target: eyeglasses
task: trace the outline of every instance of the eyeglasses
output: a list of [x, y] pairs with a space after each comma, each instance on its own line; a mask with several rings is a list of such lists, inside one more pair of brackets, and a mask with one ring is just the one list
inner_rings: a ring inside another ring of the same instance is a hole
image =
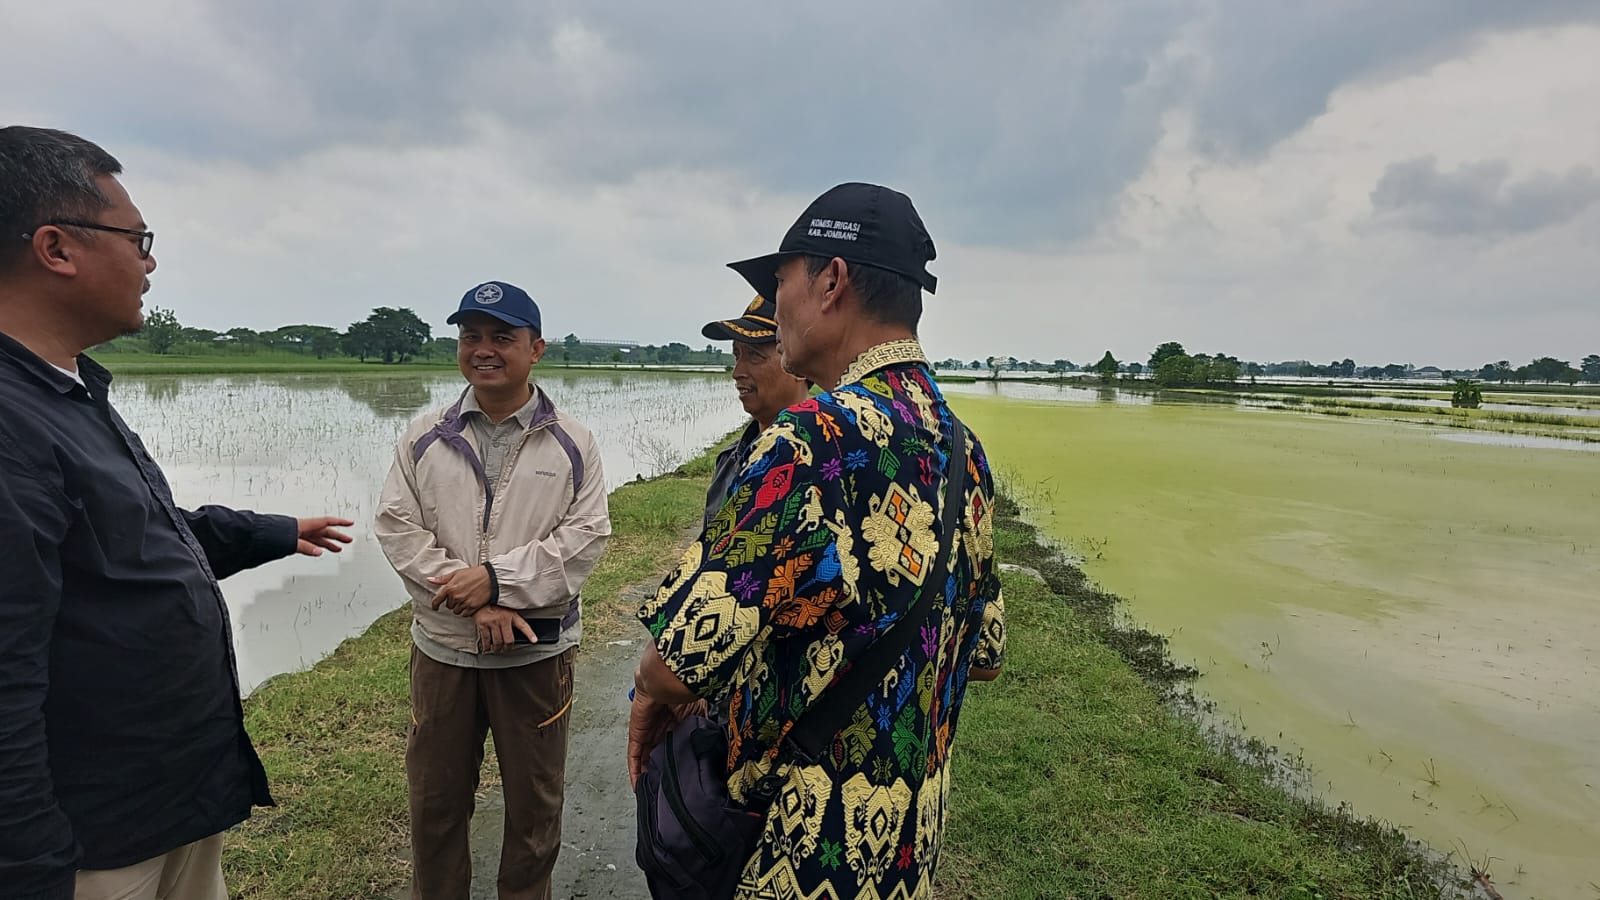
[[[155, 236], [154, 232], [112, 226], [96, 223], [72, 220], [60, 220], [44, 223], [38, 227], [57, 226], [67, 226], [129, 235], [139, 237], [138, 250], [141, 259], [147, 259], [152, 251]], [[34, 231], [20, 236], [25, 240], [31, 240], [34, 236]]]

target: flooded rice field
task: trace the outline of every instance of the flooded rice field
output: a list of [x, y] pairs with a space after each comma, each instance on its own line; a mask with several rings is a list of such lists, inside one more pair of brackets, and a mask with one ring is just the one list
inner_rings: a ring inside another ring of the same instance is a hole
[[[242, 684], [247, 692], [272, 675], [307, 667], [406, 599], [405, 594], [372, 535], [372, 519], [398, 436], [417, 413], [454, 401], [464, 386], [458, 374], [446, 371], [437, 374], [369, 375], [161, 376], [117, 378], [113, 400], [165, 471], [179, 504], [191, 507], [209, 503], [301, 516], [336, 513], [355, 520], [355, 541], [340, 554], [315, 559], [295, 556], [227, 579], [223, 586], [232, 616]], [[644, 373], [558, 374], [538, 380], [556, 403], [590, 428], [601, 445], [609, 487], [674, 468], [746, 419], [725, 376]]]
[[1088, 404], [1002, 384], [998, 398], [951, 387], [954, 407], [984, 440], [993, 463], [1043, 529], [1083, 559], [1090, 575], [1126, 599], [1137, 622], [1171, 636], [1174, 655], [1204, 672], [1198, 686], [1236, 726], [1305, 760], [1317, 795], [1401, 825], [1441, 850], [1493, 861], [1494, 878], [1508, 897], [1589, 898], [1600, 881], [1600, 515], [1600, 459], [1573, 441], [1526, 443], [1532, 439], [1385, 421], [1254, 410], [1225, 404]]

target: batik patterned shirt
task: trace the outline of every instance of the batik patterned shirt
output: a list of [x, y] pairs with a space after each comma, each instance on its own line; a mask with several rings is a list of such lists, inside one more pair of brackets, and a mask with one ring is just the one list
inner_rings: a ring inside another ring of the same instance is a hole
[[[915, 603], [938, 555], [952, 417], [915, 340], [878, 345], [853, 363], [836, 390], [791, 407], [757, 438], [725, 504], [640, 614], [667, 666], [696, 694], [716, 698], [728, 724], [730, 792], [741, 803], [773, 768], [778, 742], [820, 693]], [[779, 767], [780, 790], [768, 816], [759, 850], [744, 869], [739, 898], [881, 900], [930, 897], [946, 819], [950, 749], [971, 668], [999, 668], [1004, 650], [1003, 602], [993, 564], [992, 477], [981, 445], [974, 435], [967, 444], [965, 497], [948, 577], [930, 622], [817, 764]]]

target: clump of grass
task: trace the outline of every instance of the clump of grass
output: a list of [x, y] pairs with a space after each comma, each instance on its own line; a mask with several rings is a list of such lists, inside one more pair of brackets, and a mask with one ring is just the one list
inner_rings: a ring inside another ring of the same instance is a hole
[[1535, 425], [1589, 428], [1600, 426], [1600, 420], [1592, 417], [1520, 412], [1488, 411], [1483, 417], [1493, 420]]

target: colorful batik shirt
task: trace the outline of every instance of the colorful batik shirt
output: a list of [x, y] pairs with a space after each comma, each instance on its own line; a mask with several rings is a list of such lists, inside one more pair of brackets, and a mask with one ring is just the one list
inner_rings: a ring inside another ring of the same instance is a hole
[[[836, 390], [790, 408], [757, 438], [727, 501], [654, 598], [639, 610], [667, 666], [701, 696], [726, 697], [731, 794], [740, 802], [770, 768], [778, 741], [825, 687], [913, 605], [937, 555], [952, 417], [915, 340], [877, 346], [854, 362]], [[834, 743], [833, 755], [814, 766], [787, 766], [758, 851], [743, 872], [739, 898], [883, 900], [929, 897], [946, 820], [950, 748], [971, 667], [999, 668], [1004, 650], [1003, 602], [993, 564], [992, 478], [981, 444], [969, 437], [964, 513], [942, 608]]]

